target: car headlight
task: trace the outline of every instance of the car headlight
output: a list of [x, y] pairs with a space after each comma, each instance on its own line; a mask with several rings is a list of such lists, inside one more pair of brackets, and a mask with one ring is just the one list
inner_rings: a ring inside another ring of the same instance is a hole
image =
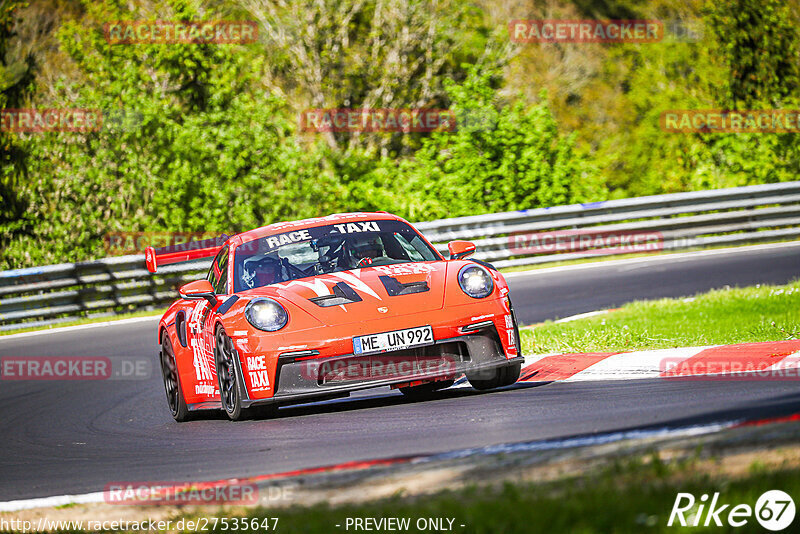
[[249, 302], [245, 309], [245, 316], [250, 324], [256, 328], [266, 331], [277, 331], [284, 327], [288, 321], [288, 314], [284, 308], [277, 302], [268, 298], [256, 298]]
[[460, 286], [464, 293], [473, 298], [484, 298], [491, 294], [494, 288], [494, 283], [490, 274], [482, 267], [475, 264], [464, 266], [459, 272], [458, 281]]

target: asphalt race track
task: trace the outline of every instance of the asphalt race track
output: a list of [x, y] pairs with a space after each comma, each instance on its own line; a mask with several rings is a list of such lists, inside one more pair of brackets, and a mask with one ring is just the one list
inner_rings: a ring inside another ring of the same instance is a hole
[[[633, 381], [553, 383], [480, 394], [467, 388], [445, 391], [434, 401], [411, 402], [389, 389], [374, 390], [340, 400], [282, 409], [275, 419], [230, 423], [221, 414], [179, 425], [169, 415], [159, 374], [144, 380], [116, 381], [0, 381], [0, 501], [99, 491], [109, 482], [211, 480], [328, 465], [346, 461], [437, 452], [502, 443], [652, 426], [678, 426], [737, 418], [781, 416], [800, 411], [800, 382], [688, 381], [638, 380]], [[787, 246], [754, 248], [578, 266], [510, 276], [511, 293], [520, 321], [526, 324], [619, 305], [631, 300], [690, 295], [713, 288], [762, 283], [784, 283], [800, 276], [800, 242]], [[157, 355], [156, 318], [115, 325], [0, 339], [0, 356], [153, 356]]]

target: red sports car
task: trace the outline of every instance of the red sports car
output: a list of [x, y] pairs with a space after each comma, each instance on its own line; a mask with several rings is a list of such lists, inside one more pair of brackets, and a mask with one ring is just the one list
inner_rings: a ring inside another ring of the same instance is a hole
[[424, 396], [450, 385], [464, 373], [474, 389], [489, 389], [513, 384], [518, 379], [523, 359], [518, 346], [519, 335], [505, 278], [489, 264], [465, 258], [474, 252], [475, 245], [465, 241], [451, 241], [447, 260], [407, 221], [386, 213], [353, 213], [275, 224], [245, 232], [194, 250], [146, 249], [146, 266], [153, 273], [158, 265], [214, 256], [207, 278], [180, 287], [180, 299], [173, 303], [158, 323], [161, 365], [169, 407], [176, 421], [185, 421], [193, 411], [222, 408], [233, 421], [255, 412], [268, 412], [280, 405], [349, 395], [350, 391], [388, 385], [410, 396]]

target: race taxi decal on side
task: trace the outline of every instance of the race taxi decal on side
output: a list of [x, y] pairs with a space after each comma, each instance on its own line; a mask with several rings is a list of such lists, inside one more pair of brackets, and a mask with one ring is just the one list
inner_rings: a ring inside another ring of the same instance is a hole
[[259, 391], [270, 390], [270, 385], [267, 367], [265, 360], [265, 356], [261, 355], [262, 356], [247, 356], [246, 361], [247, 369], [251, 385], [250, 390], [254, 392]]

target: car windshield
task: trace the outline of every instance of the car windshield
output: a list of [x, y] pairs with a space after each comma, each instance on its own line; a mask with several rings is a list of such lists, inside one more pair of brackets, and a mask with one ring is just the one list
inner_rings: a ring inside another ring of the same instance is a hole
[[433, 261], [441, 258], [410, 225], [397, 220], [367, 220], [307, 228], [268, 236], [243, 244], [236, 248], [234, 270], [234, 291], [237, 292], [276, 283], [323, 274], [372, 266], [378, 266], [412, 262]]

